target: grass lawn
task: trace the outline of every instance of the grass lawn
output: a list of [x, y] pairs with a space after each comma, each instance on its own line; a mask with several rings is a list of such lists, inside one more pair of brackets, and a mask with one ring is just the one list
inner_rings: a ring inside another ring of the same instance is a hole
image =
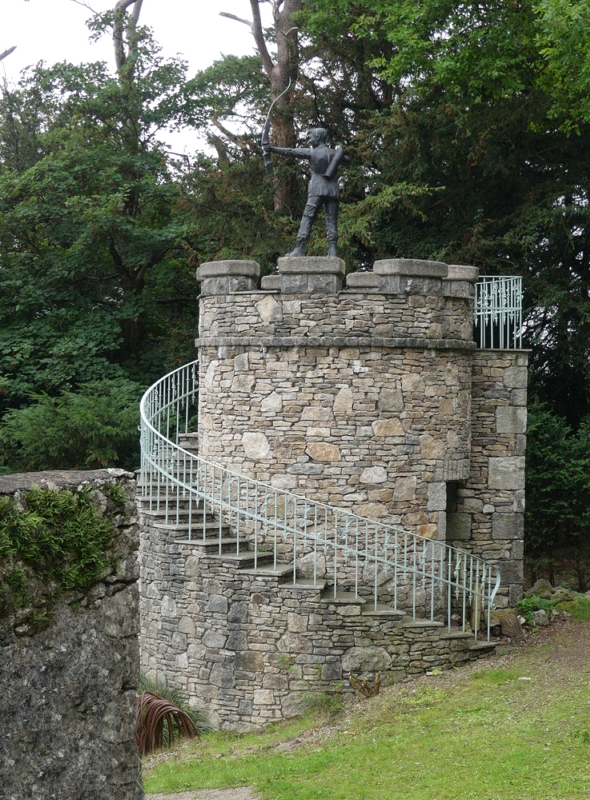
[[147, 792], [177, 792], [195, 789], [252, 785], [264, 800], [458, 800], [465, 797], [480, 800], [566, 800], [590, 797], [590, 623], [570, 623], [545, 644], [525, 648], [512, 655], [489, 660], [479, 665], [383, 690], [379, 697], [353, 703], [334, 716], [321, 711], [254, 735], [212, 734], [180, 750], [173, 757], [146, 767], [145, 786]]

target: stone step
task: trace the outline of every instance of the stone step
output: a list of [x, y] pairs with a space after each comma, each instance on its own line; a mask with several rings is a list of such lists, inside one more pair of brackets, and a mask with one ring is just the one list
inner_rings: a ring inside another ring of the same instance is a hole
[[220, 558], [226, 563], [232, 564], [239, 570], [253, 569], [256, 561], [256, 568], [274, 562], [274, 557], [272, 553], [264, 552], [259, 552], [256, 558], [253, 551], [246, 551], [235, 555], [223, 554], [218, 556], [212, 555], [208, 558]]
[[[469, 647], [470, 652], [474, 654], [485, 652], [493, 653], [496, 647], [496, 644], [492, 642], [479, 642], [473, 642]], [[473, 636], [473, 634], [470, 635]]]
[[313, 578], [301, 577], [296, 579], [295, 582], [280, 583], [280, 588], [296, 591], [315, 591], [324, 592], [327, 585], [327, 580], [317, 580], [314, 584]]
[[440, 628], [444, 627], [444, 623], [427, 619], [419, 619], [413, 620], [412, 616], [404, 616], [403, 621], [403, 628], [414, 628], [418, 629], [433, 628]]
[[274, 566], [266, 567], [260, 567], [249, 569], [241, 569], [240, 571], [245, 574], [249, 575], [265, 577], [272, 577], [280, 579], [288, 577], [293, 575], [293, 564], [289, 564], [277, 562], [276, 569]]
[[184, 523], [176, 524], [174, 523], [154, 522], [153, 527], [160, 530], [175, 532], [181, 534], [186, 532], [188, 537], [188, 533], [191, 532], [191, 538], [198, 538], [201, 533], [205, 530], [206, 536], [210, 531], [213, 535], [221, 530], [222, 535], [232, 533], [230, 526], [226, 525], [219, 526], [218, 522], [214, 521], [208, 522], [207, 520], [203, 526], [203, 522], [196, 522], [190, 525]]
[[334, 595], [333, 589], [328, 589], [323, 593], [322, 602], [328, 602], [332, 604], [357, 604], [362, 606], [366, 604], [366, 599], [357, 595], [353, 592], [348, 592], [344, 591], [338, 592]]
[[[237, 550], [238, 540], [234, 538], [222, 537], [221, 540], [218, 538], [209, 537], [205, 539], [200, 538], [184, 539], [175, 539], [174, 542], [179, 544], [190, 545], [197, 549], [202, 551], [207, 555], [214, 555], [219, 552], [220, 544], [222, 554], [229, 554]], [[239, 546], [243, 547], [245, 543], [241, 542]]]
[[375, 603], [368, 603], [361, 606], [361, 613], [365, 616], [372, 616], [395, 617], [401, 618], [404, 616], [404, 612], [394, 608], [394, 607], [379, 603], [375, 607]]
[[168, 520], [172, 520], [181, 524], [188, 524], [189, 517], [193, 520], [197, 520], [202, 521], [203, 516], [210, 517], [210, 521], [214, 521], [214, 515], [205, 511], [202, 507], [195, 507], [191, 510], [187, 509], [169, 509], [167, 515], [165, 510], [161, 506], [160, 510], [140, 509], [140, 513], [144, 516], [156, 520], [160, 519], [165, 520], [168, 516]]

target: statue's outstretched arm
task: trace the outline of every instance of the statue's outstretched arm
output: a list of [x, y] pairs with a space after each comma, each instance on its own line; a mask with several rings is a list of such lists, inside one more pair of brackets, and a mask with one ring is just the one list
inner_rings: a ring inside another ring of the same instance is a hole
[[310, 160], [313, 150], [306, 148], [285, 148], [273, 146], [269, 146], [270, 151], [282, 155], [305, 159]]

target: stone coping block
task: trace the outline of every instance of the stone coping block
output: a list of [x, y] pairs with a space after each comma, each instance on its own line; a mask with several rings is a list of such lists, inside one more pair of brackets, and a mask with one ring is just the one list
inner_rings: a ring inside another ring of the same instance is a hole
[[379, 289], [381, 285], [380, 277], [372, 272], [358, 272], [354, 273], [350, 273], [346, 279], [346, 284], [348, 288], [373, 289]]
[[278, 269], [280, 274], [296, 274], [300, 275], [317, 274], [331, 274], [344, 276], [345, 272], [345, 263], [340, 257], [318, 257], [314, 256], [296, 257], [283, 257], [278, 259]]
[[235, 276], [243, 276], [259, 278], [260, 272], [260, 266], [257, 262], [248, 260], [221, 260], [223, 261], [205, 262], [198, 267], [196, 274], [197, 280], [202, 281], [202, 279]]
[[273, 274], [262, 277], [261, 282], [261, 290], [280, 291], [281, 287], [281, 276], [277, 274]]
[[386, 259], [375, 261], [373, 268], [373, 272], [377, 275], [400, 275], [417, 277], [446, 278], [448, 275], [448, 265], [442, 262], [413, 259]]
[[446, 280], [467, 281], [475, 283], [479, 278], [479, 269], [473, 266], [459, 265], [448, 265], [448, 275]]

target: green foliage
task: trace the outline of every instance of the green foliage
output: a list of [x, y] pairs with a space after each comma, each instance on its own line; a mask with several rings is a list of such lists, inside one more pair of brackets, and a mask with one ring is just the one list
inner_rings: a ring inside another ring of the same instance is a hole
[[524, 598], [517, 603], [518, 610], [528, 623], [532, 623], [534, 619], [534, 612], [538, 610], [544, 610], [549, 617], [558, 604], [558, 600], [543, 599], [533, 594], [532, 596]]
[[590, 539], [590, 427], [585, 423], [575, 434], [563, 419], [554, 414], [544, 405], [534, 401], [529, 410], [526, 470], [527, 507], [525, 512], [527, 549], [532, 557], [550, 554], [557, 548]]
[[135, 467], [138, 460], [137, 445], [138, 406], [142, 387], [126, 379], [104, 380], [82, 385], [78, 391], [67, 391], [54, 398], [47, 394], [31, 396], [35, 404], [6, 412], [0, 426], [0, 456], [5, 466], [13, 471], [27, 471], [78, 468], [84, 469], [117, 466]]
[[570, 614], [576, 621], [583, 621], [590, 620], [590, 599], [582, 595], [578, 595], [571, 601], [562, 601], [555, 606], [556, 610], [560, 611], [564, 611]]
[[109, 551], [114, 535], [114, 528], [100, 513], [93, 503], [90, 489], [84, 488], [76, 492], [64, 489], [53, 491], [34, 486], [22, 496], [20, 509], [12, 498], [0, 498], [0, 616], [4, 617], [26, 606], [29, 610], [20, 623], [38, 624], [48, 620], [56, 598], [62, 591], [85, 591], [114, 563]]
[[304, 695], [303, 699], [308, 711], [316, 713], [320, 713], [337, 714], [343, 707], [343, 697], [342, 690], [343, 688], [341, 684], [336, 684], [331, 691], [323, 692], [313, 692]]

